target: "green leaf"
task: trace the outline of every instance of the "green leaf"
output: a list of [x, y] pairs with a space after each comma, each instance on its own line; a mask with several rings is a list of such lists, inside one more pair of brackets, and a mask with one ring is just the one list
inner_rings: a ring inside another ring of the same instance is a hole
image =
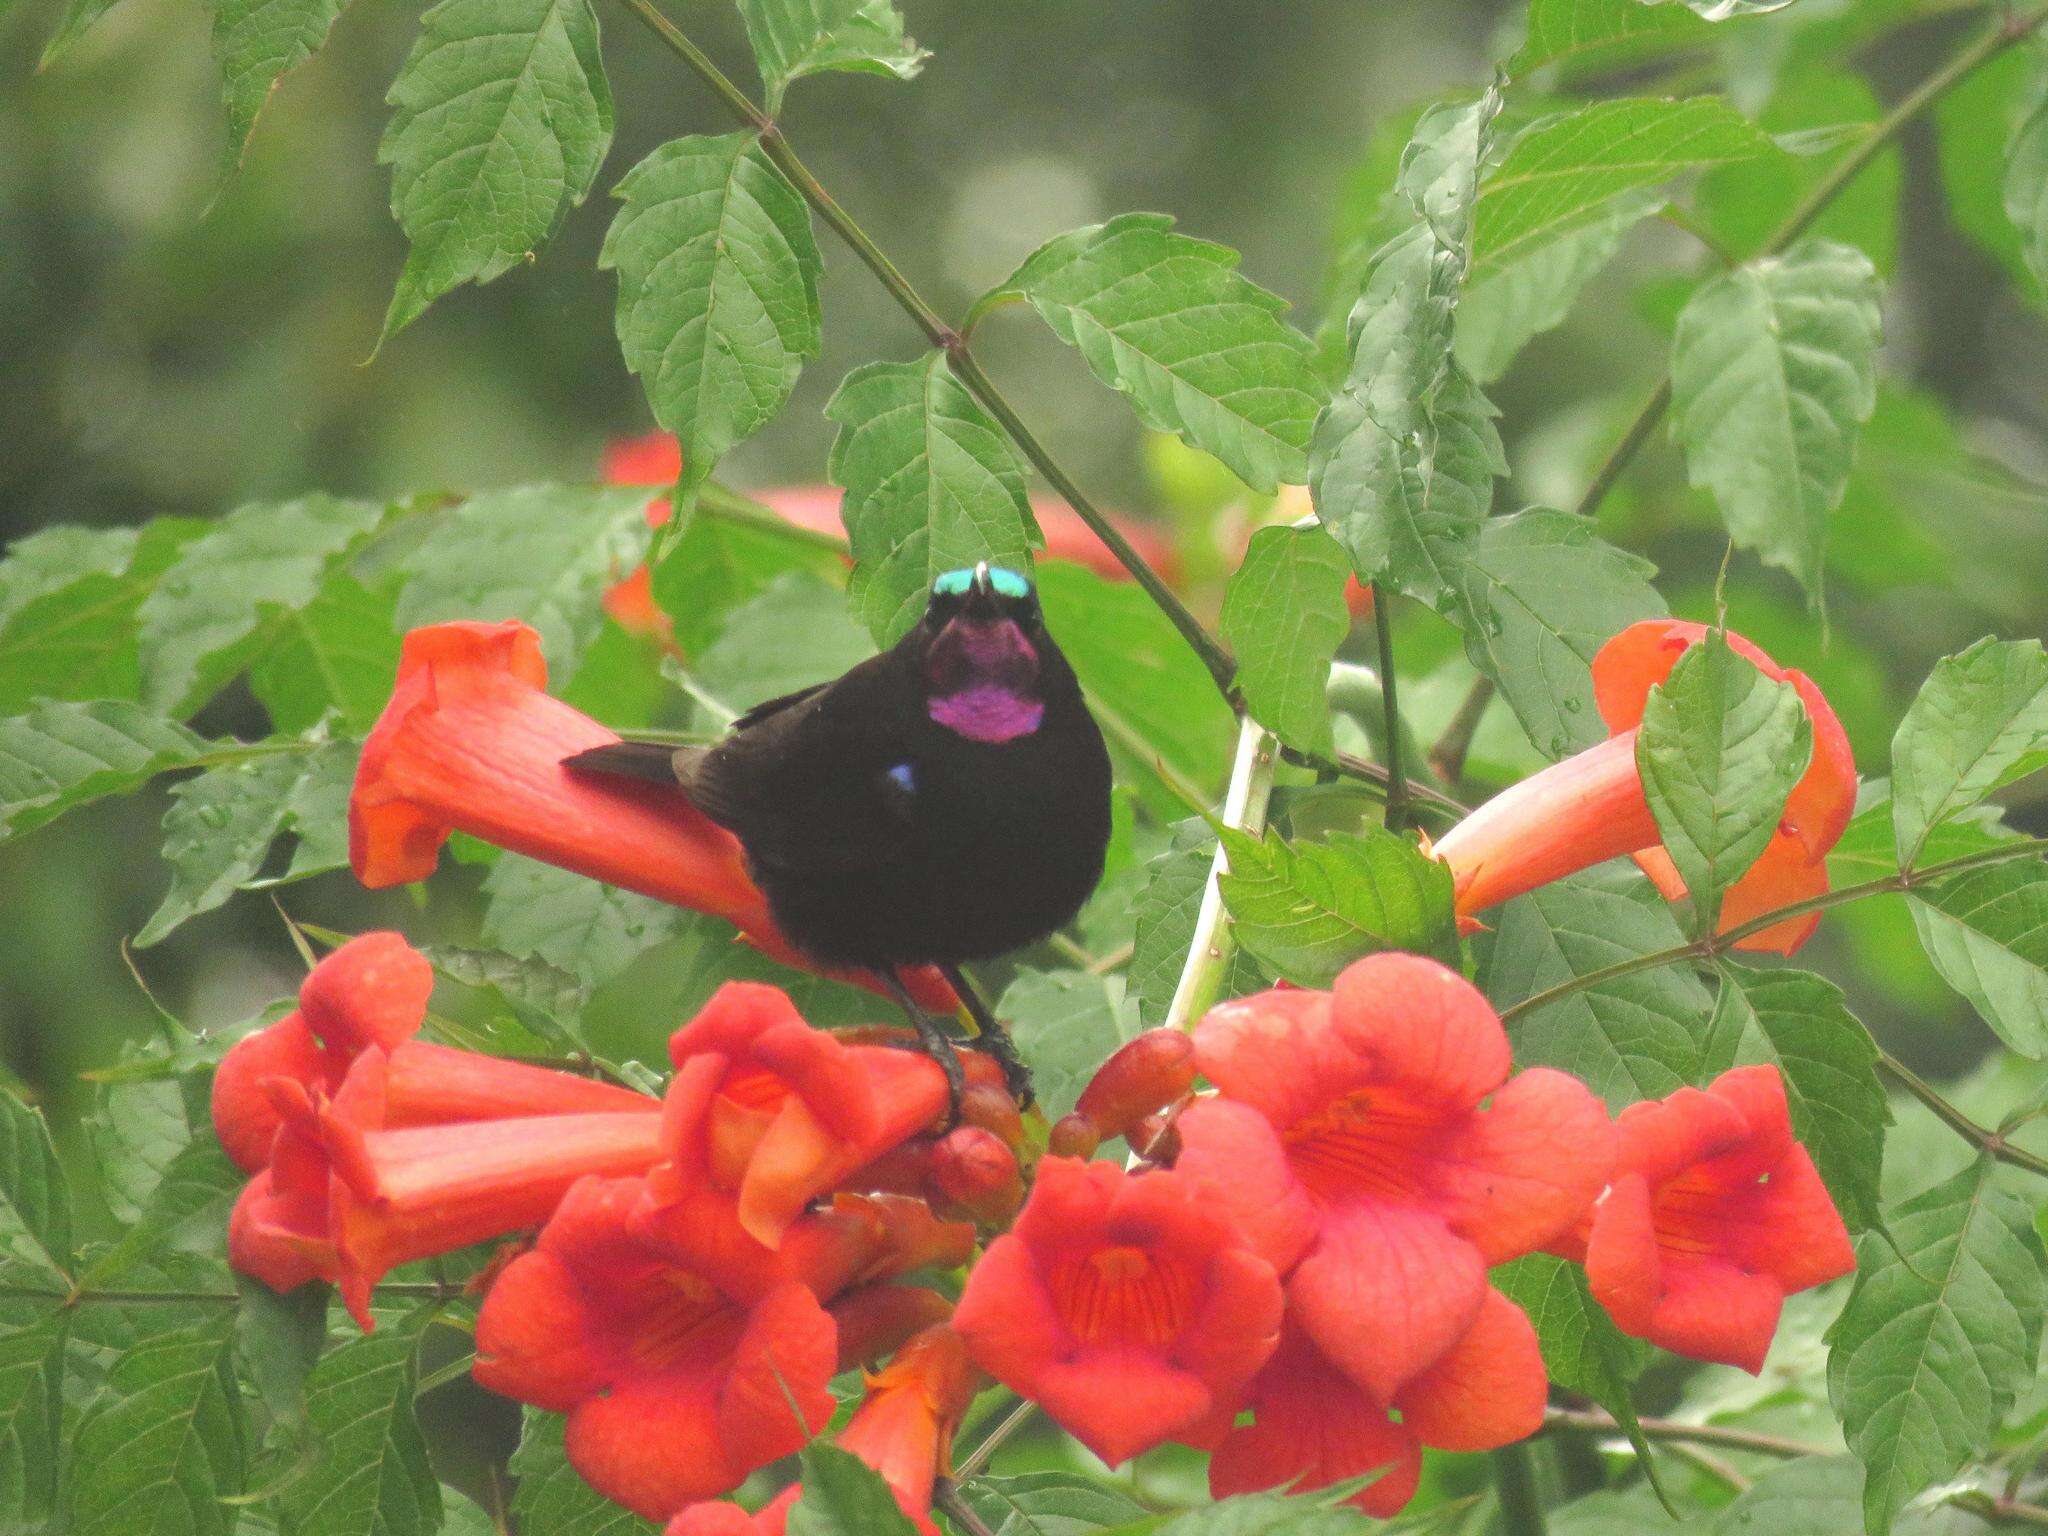
[[1804, 1456], [1767, 1470], [1706, 1523], [1713, 1536], [1853, 1536], [1861, 1514], [1864, 1473], [1852, 1458], [1840, 1456]]
[[[302, 876], [347, 862], [339, 818], [357, 749], [350, 743], [323, 743], [311, 752], [279, 752], [214, 767], [175, 786], [164, 820], [164, 859], [172, 868], [171, 888], [133, 941], [138, 948], [154, 945], [190, 918], [213, 909], [258, 878], [274, 839], [289, 830], [301, 840], [286, 879]], [[307, 858], [308, 845], [321, 851]]]
[[185, 547], [139, 607], [143, 699], [166, 712], [185, 715], [213, 696], [279, 635], [289, 612], [312, 601], [338, 563], [361, 545], [385, 518], [384, 504], [315, 495], [284, 503], [258, 503], [238, 508]]
[[775, 697], [830, 680], [874, 653], [873, 644], [849, 614], [845, 595], [805, 572], [795, 571], [776, 578], [764, 591], [732, 612], [715, 643], [702, 653], [692, 671], [698, 684], [736, 713]]
[[[1146, 743], [1147, 749], [1198, 787], [1218, 786], [1226, 773], [1232, 738], [1232, 716], [1202, 664], [1154, 603], [1133, 583], [1111, 582], [1080, 566], [1052, 561], [1038, 571], [1039, 596], [1048, 627], [1073, 666], [1099, 718], [1115, 717]], [[1156, 788], [1148, 763], [1137, 763], [1107, 725], [1114, 755], [1151, 808], [1165, 820], [1186, 814], [1187, 807], [1177, 798]]]
[[[1576, 1074], [1617, 1109], [1637, 1100], [1658, 1098], [1698, 1078], [1700, 1050], [1697, 1037], [1711, 1009], [1711, 998], [1690, 968], [1669, 965], [1592, 984], [1516, 1016], [1507, 1023], [1517, 1066], [1549, 1065]], [[1577, 980], [1616, 962], [1680, 945], [1684, 939], [1666, 905], [1619, 865], [1567, 877], [1504, 905], [1479, 970], [1482, 991], [1503, 1012], [1559, 984]]]
[[789, 1536], [915, 1536], [915, 1529], [880, 1474], [855, 1455], [828, 1444], [812, 1442], [800, 1454], [802, 1494], [787, 1516]]
[[656, 602], [673, 623], [675, 636], [685, 655], [698, 656], [716, 641], [731, 613], [765, 591], [779, 576], [798, 571], [835, 585], [844, 579], [841, 554], [802, 536], [793, 528], [786, 532], [712, 514], [700, 503], [653, 569], [652, 590]]
[[295, 1440], [303, 1440], [308, 1432], [306, 1390], [308, 1379], [326, 1345], [328, 1311], [333, 1289], [325, 1283], [309, 1283], [282, 1295], [260, 1281], [238, 1273], [235, 1284], [241, 1298], [236, 1311], [235, 1349], [244, 1371], [276, 1423]]
[[1078, 1472], [1037, 1471], [1002, 1477], [979, 1476], [960, 1485], [959, 1491], [994, 1536], [1085, 1536], [1144, 1518], [1148, 1511], [1125, 1490]]
[[606, 237], [598, 263], [618, 273], [617, 331], [628, 367], [640, 376], [657, 422], [680, 438], [683, 468], [679, 487], [683, 510], [724, 453], [765, 426], [787, 401], [805, 359], [820, 348], [818, 282], [821, 266], [805, 202], [763, 152], [756, 134], [740, 132], [717, 137], [692, 136], [665, 143], [628, 172], [613, 191], [623, 203]]
[[1531, 0], [1526, 40], [1504, 68], [1519, 81], [1541, 67], [1565, 63], [1575, 72], [1604, 69], [1670, 53], [1709, 46], [1713, 41], [1711, 29], [1688, 11], [1674, 4], [1645, 4], [1643, 0]]
[[246, 1474], [246, 1433], [232, 1365], [231, 1313], [202, 1326], [156, 1335], [121, 1354], [79, 1425], [71, 1449], [72, 1464], [91, 1473], [73, 1480], [70, 1530], [77, 1536], [133, 1536], [136, 1531], [177, 1532], [181, 1536], [229, 1536], [236, 1523], [236, 1510], [220, 1501], [242, 1492]]
[[65, 1277], [70, 1271], [73, 1253], [69, 1187], [41, 1113], [0, 1090], [0, 1255]]
[[210, 1284], [227, 1280], [224, 1241], [229, 1214], [247, 1179], [210, 1134], [195, 1137], [171, 1159], [132, 1226], [114, 1244], [94, 1253], [83, 1283], [95, 1286], [113, 1281], [149, 1287], [149, 1276], [169, 1259], [199, 1263]]
[[1356, 1536], [1367, 1527], [1358, 1512], [1337, 1502], [1333, 1490], [1320, 1490], [1299, 1496], [1265, 1493], [1236, 1496], [1171, 1515], [1156, 1515], [1115, 1528], [1114, 1536], [1228, 1536]]
[[[85, 1123], [101, 1194], [116, 1219], [127, 1224], [136, 1220], [169, 1166], [191, 1140], [195, 1123], [206, 1125], [205, 1078], [203, 1072], [188, 1080], [174, 1076], [110, 1083], [102, 1079], [95, 1112]], [[163, 1063], [167, 1058], [153, 1052], [145, 1056], [138, 1053], [129, 1059]], [[173, 1061], [178, 1047], [190, 1043], [181, 1037], [173, 1047]]]
[[[1133, 956], [1125, 971], [1125, 982], [1144, 1028], [1163, 1024], [1186, 962], [1216, 846], [1215, 835], [1204, 821], [1194, 820], [1176, 827], [1173, 845], [1147, 863], [1135, 902]], [[1227, 999], [1260, 989], [1269, 980], [1256, 960], [1239, 947], [1234, 953], [1219, 996]]]
[[228, 146], [231, 159], [238, 162], [263, 107], [286, 74], [299, 66], [322, 46], [347, 0], [213, 0], [212, 49], [221, 71], [228, 118]]
[[1702, 167], [1776, 153], [1769, 139], [1718, 97], [1704, 96], [1682, 100], [1623, 98], [1600, 101], [1540, 121], [1519, 136], [1479, 190], [1473, 221], [1473, 260], [1481, 268], [1500, 262], [1579, 226], [1610, 200]]
[[[1490, 383], [1506, 372], [1520, 350], [1534, 337], [1563, 323], [1584, 287], [1606, 266], [1634, 227], [1661, 207], [1664, 199], [1655, 191], [1642, 191], [1618, 197], [1580, 226], [1521, 254], [1475, 267], [1466, 284], [1456, 314], [1454, 355], [1464, 370], [1480, 383]], [[1637, 0], [1617, 0], [1642, 14], [1656, 14]]]
[[1713, 1077], [1738, 1065], [1775, 1064], [1784, 1082], [1795, 1136], [1812, 1156], [1840, 1211], [1851, 1226], [1861, 1230], [1879, 1223], [1878, 1196], [1886, 1128], [1892, 1120], [1887, 1097], [1876, 1070], [1878, 1051], [1867, 1030], [1847, 1009], [1841, 989], [1825, 978], [1800, 970], [1753, 970], [1722, 962], [1720, 993], [1704, 1046], [1701, 1077]]
[[638, 954], [675, 933], [684, 916], [677, 908], [520, 855], [507, 854], [492, 865], [482, 884], [488, 900], [482, 924], [485, 941], [512, 955], [537, 957], [593, 986], [617, 976]]
[[1033, 1073], [1034, 1089], [1048, 1119], [1056, 1119], [1071, 1111], [1081, 1091], [1108, 1056], [1137, 1033], [1138, 1022], [1120, 978], [1070, 970], [1040, 971], [1022, 970], [1002, 993], [995, 1013], [1008, 1023], [1017, 1051]]
[[2048, 288], [2048, 56], [2036, 51], [2036, 67], [2021, 115], [2012, 132], [2006, 151], [2003, 203], [2008, 217], [2020, 234], [2022, 255], [2037, 282]]
[[1690, 482], [1711, 492], [1736, 543], [1791, 573], [1817, 598], [1828, 515], [1842, 501], [1858, 428], [1875, 407], [1875, 361], [1880, 338], [1879, 283], [1868, 257], [1846, 246], [1809, 238], [1782, 255], [1751, 262], [1701, 288], [1679, 317], [1673, 352], [1673, 433], [1684, 447]]
[[1964, 995], [2001, 1038], [2016, 1051], [2033, 1058], [2048, 1056], [2048, 867], [2038, 858], [2023, 858], [1956, 875], [1912, 889], [1908, 902], [1924, 949], [1943, 978]]
[[209, 526], [196, 519], [164, 518], [137, 530], [50, 529], [15, 544], [0, 571], [0, 714], [18, 713], [47, 700], [136, 699], [142, 693], [137, 611], [184, 546]]
[[787, 85], [799, 77], [830, 70], [853, 71], [910, 79], [919, 73], [928, 54], [905, 35], [903, 19], [890, 0], [737, 0], [766, 90], [766, 109], [770, 116], [778, 115]]
[[1527, 1314], [1536, 1331], [1548, 1377], [1561, 1390], [1590, 1398], [1612, 1414], [1636, 1449], [1639, 1459], [1647, 1469], [1652, 1463], [1633, 1405], [1632, 1385], [1651, 1359], [1650, 1346], [1622, 1334], [1590, 1293], [1583, 1268], [1549, 1254], [1531, 1254], [1491, 1271], [1490, 1281]]
[[432, 535], [407, 556], [402, 566], [408, 578], [398, 597], [395, 623], [399, 630], [452, 619], [521, 620], [538, 631], [553, 680], [566, 683], [602, 626], [601, 593], [641, 560], [647, 540], [644, 487], [529, 486], [479, 494], [450, 512]]
[[1281, 482], [1299, 483], [1306, 475], [1310, 430], [1326, 393], [1311, 363], [1311, 343], [1281, 320], [1287, 304], [1237, 273], [1238, 253], [1173, 231], [1167, 215], [1132, 213], [1057, 237], [1029, 257], [1000, 291], [1022, 292], [1061, 339], [1077, 347], [1098, 379], [1127, 396], [1145, 426], [1179, 435], [1190, 445], [1210, 453], [1256, 490], [1270, 492]]
[[2048, 750], [2048, 657], [2038, 640], [2001, 641], [1986, 637], [1959, 654], [1939, 660], [1902, 719], [1892, 743], [1893, 819], [1901, 867], [1916, 867], [1932, 829], [2013, 778], [2042, 766]]
[[1997, 1185], [1995, 1161], [1989, 1157], [1891, 1211], [1889, 1224], [1898, 1252], [1872, 1233], [1859, 1239], [1857, 1285], [1830, 1335], [1829, 1390], [1851, 1449], [1866, 1468], [1863, 1514], [1870, 1536], [1881, 1536], [1906, 1500], [1985, 1450], [1998, 1424], [2034, 1375], [2045, 1305], [2042, 1244], [2034, 1229], [2031, 1206]]
[[1325, 752], [1332, 743], [1326, 689], [1331, 661], [1351, 627], [1344, 589], [1351, 569], [1344, 553], [1322, 528], [1271, 527], [1254, 532], [1241, 565], [1228, 584], [1220, 620], [1222, 637], [1238, 659], [1238, 682], [1251, 715], [1284, 743], [1309, 752]]
[[65, 12], [56, 31], [44, 48], [39, 67], [46, 68], [66, 52], [116, 4], [119, 0], [66, 0]]
[[430, 944], [422, 949], [439, 974], [482, 995], [487, 1005], [496, 1007], [521, 1030], [549, 1048], [562, 1051], [579, 1049], [581, 1044], [570, 1024], [579, 1016], [585, 997], [585, 984], [575, 975], [535, 956], [516, 956], [499, 951]]
[[56, 1505], [62, 1449], [66, 1338], [62, 1318], [53, 1318], [33, 1326], [0, 1330], [0, 1529], [40, 1532]]
[[[1768, 14], [1783, 9], [1793, 3], [1793, 0], [1682, 0], [1689, 9], [1707, 21], [1718, 22], [1739, 17]], [[1645, 3], [1662, 4], [1669, 0], [1645, 0]]]
[[0, 720], [0, 834], [16, 837], [91, 799], [130, 792], [157, 774], [192, 763], [208, 751], [210, 746], [181, 725], [128, 702], [111, 701], [92, 703], [52, 703], [19, 717]]
[[1440, 604], [1457, 590], [1459, 567], [1491, 503], [1493, 478], [1506, 470], [1490, 404], [1452, 356], [1455, 305], [1468, 269], [1472, 208], [1500, 99], [1497, 88], [1469, 106], [1436, 108], [1421, 119], [1403, 159], [1395, 193], [1416, 221], [1376, 252], [1348, 321], [1348, 361], [1344, 383], [1315, 424], [1308, 474], [1317, 516], [1344, 547], [1361, 582], [1387, 578], [1409, 594]]
[[305, 1474], [287, 1483], [278, 1504], [289, 1528], [320, 1536], [430, 1536], [441, 1524], [442, 1502], [415, 1412], [417, 1328], [387, 1325], [377, 1332], [352, 1339], [322, 1357], [307, 1379], [307, 1419], [324, 1452]]
[[564, 1423], [562, 1416], [529, 1408], [525, 1412], [523, 1434], [508, 1468], [518, 1480], [511, 1508], [518, 1530], [554, 1536], [654, 1536], [659, 1528], [603, 1497], [585, 1483], [568, 1462], [563, 1445]]
[[589, 192], [611, 141], [614, 112], [600, 57], [597, 19], [586, 0], [441, 0], [422, 17], [422, 30], [386, 100], [395, 109], [379, 148], [379, 162], [393, 166], [392, 210], [412, 244], [383, 324], [386, 341], [441, 295], [464, 281], [488, 282], [534, 254]]
[[393, 594], [387, 590], [373, 592], [344, 571], [337, 571], [307, 605], [286, 612], [274, 645], [251, 666], [249, 684], [268, 712], [276, 732], [296, 734], [308, 731], [333, 710], [343, 727], [356, 734], [367, 733], [391, 695], [400, 649]]
[[855, 564], [850, 589], [855, 610], [881, 644], [891, 643], [913, 626], [925, 607], [932, 578], [944, 571], [987, 561], [1028, 572], [1031, 548], [1042, 542], [1025, 491], [1022, 465], [1008, 439], [954, 376], [943, 353], [935, 351], [918, 363], [873, 363], [850, 372], [826, 406], [826, 416], [840, 426], [828, 462], [828, 477], [847, 492], [841, 508]]
[[1462, 572], [1466, 652], [1476, 667], [1495, 680], [1532, 741], [1546, 756], [1557, 758], [1604, 740], [1607, 734], [1595, 706], [1590, 663], [1602, 645], [1630, 622], [1664, 614], [1665, 604], [1650, 581], [1654, 566], [1600, 539], [1590, 519], [1539, 506], [1483, 523]]
[[1725, 633], [1714, 630], [1703, 643], [1684, 652], [1666, 679], [1649, 691], [1635, 748], [1638, 771], [1663, 844], [1691, 895], [1696, 933], [1715, 933], [1723, 894], [1753, 865], [1775, 835], [1789, 793], [1803, 775], [1812, 755], [1812, 729], [1803, 704], [1791, 683], [1773, 680], [1730, 648]]
[[1239, 942], [1289, 980], [1305, 986], [1327, 986], [1350, 961], [1380, 950], [1405, 950], [1457, 963], [1458, 944], [1449, 867], [1424, 855], [1411, 839], [1382, 830], [1366, 834], [1333, 834], [1322, 842], [1289, 843], [1270, 831], [1262, 841], [1233, 829], [1223, 833], [1230, 866], [1219, 884]]

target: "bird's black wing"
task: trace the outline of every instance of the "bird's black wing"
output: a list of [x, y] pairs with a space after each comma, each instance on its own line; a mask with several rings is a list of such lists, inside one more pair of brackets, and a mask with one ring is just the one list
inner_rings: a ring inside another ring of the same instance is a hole
[[829, 682], [816, 684], [766, 700], [748, 709], [733, 721], [731, 731], [736, 733], [745, 731], [780, 713], [814, 698], [830, 685]]
[[[578, 772], [629, 778], [681, 789], [712, 819], [729, 826], [715, 804], [716, 792], [699, 783], [701, 765], [708, 749], [700, 747], [677, 747], [670, 743], [628, 739], [576, 753], [563, 760], [564, 766]], [[758, 703], [735, 719], [730, 730], [741, 733], [816, 696], [827, 684], [818, 684]]]

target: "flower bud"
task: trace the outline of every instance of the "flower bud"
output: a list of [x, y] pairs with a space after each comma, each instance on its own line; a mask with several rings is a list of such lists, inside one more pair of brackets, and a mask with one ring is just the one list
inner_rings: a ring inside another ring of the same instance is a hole
[[976, 1083], [967, 1088], [961, 1103], [961, 1123], [986, 1129], [1013, 1149], [1021, 1142], [1023, 1134], [1022, 1118], [1015, 1101], [1004, 1086]]
[[1086, 1159], [1092, 1157], [1103, 1139], [1101, 1132], [1091, 1119], [1077, 1112], [1064, 1117], [1053, 1125], [1050, 1131], [1047, 1150], [1051, 1155]]
[[1166, 1107], [1191, 1089], [1196, 1075], [1194, 1042], [1189, 1034], [1170, 1027], [1145, 1032], [1123, 1046], [1102, 1065], [1081, 1095], [1075, 1112], [1091, 1120], [1105, 1138], [1123, 1135], [1147, 1115]]
[[1014, 1152], [994, 1133], [978, 1126], [961, 1125], [939, 1140], [934, 1148], [930, 1165], [933, 1191], [986, 1226], [1002, 1225], [1014, 1216], [1024, 1198], [1023, 1182]]

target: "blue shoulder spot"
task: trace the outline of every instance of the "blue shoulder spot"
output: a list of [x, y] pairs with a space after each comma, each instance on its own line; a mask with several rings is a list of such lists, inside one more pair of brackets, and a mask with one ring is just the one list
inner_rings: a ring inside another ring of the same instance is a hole
[[907, 761], [892, 767], [886, 771], [886, 777], [899, 787], [905, 794], [914, 794], [916, 790], [916, 777], [913, 765]]

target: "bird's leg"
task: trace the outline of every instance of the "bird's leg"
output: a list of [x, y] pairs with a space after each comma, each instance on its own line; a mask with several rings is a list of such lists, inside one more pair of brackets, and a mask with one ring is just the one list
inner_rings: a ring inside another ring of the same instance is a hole
[[943, 963], [938, 968], [963, 1002], [979, 1031], [979, 1044], [995, 1058], [1002, 1068], [1007, 1086], [1021, 1109], [1028, 1109], [1034, 1100], [1031, 1076], [1007, 1030], [957, 964]]
[[938, 1023], [917, 1004], [894, 969], [881, 969], [879, 973], [892, 996], [909, 1018], [918, 1036], [919, 1048], [937, 1064], [945, 1078], [948, 1095], [947, 1128], [959, 1124], [965, 1088], [964, 1072], [954, 1043], [944, 1032]]

